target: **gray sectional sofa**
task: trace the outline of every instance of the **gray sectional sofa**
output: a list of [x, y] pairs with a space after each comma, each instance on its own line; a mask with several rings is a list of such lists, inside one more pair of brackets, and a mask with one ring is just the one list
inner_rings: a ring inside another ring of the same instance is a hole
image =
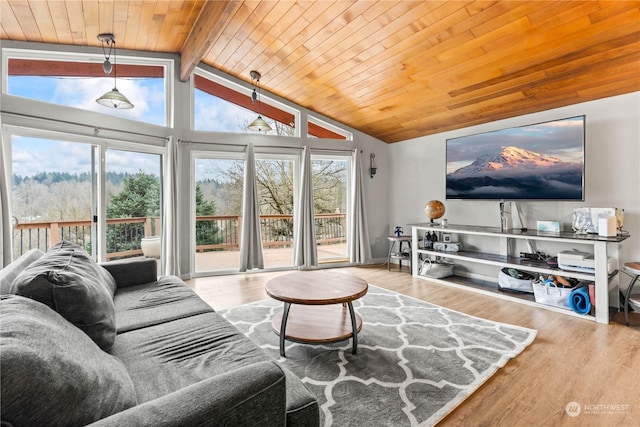
[[1, 417], [3, 426], [77, 426], [90, 424], [96, 426], [314, 426], [319, 424], [318, 402], [296, 376], [286, 371], [203, 301], [176, 276], [157, 278], [155, 259], [136, 259], [96, 264], [78, 245], [62, 241], [44, 254], [38, 250], [29, 251], [0, 272], [0, 347]]

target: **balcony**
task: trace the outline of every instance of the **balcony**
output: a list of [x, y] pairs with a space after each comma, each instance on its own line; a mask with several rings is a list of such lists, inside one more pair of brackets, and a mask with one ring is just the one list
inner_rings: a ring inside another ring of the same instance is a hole
[[[198, 216], [196, 220], [196, 271], [236, 269], [239, 263], [239, 245], [241, 240], [242, 216]], [[33, 248], [38, 248], [44, 251], [61, 240], [76, 242], [91, 254], [92, 230], [92, 221], [51, 221], [20, 223], [13, 227], [14, 259]], [[107, 219], [106, 224], [107, 247], [106, 260], [112, 260], [144, 256], [141, 247], [142, 238], [160, 234], [160, 219], [156, 217], [129, 218]], [[260, 215], [260, 222], [265, 262], [266, 267], [284, 267], [293, 265], [293, 219], [291, 215]], [[315, 217], [319, 260], [343, 260], [347, 258], [346, 245], [346, 214], [316, 214]]]

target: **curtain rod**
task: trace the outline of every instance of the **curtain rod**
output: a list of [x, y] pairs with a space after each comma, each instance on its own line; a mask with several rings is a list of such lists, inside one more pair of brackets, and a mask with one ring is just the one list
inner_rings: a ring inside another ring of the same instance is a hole
[[[177, 140], [181, 144], [200, 144], [214, 146], [226, 146], [238, 148], [246, 148], [248, 144], [237, 144], [225, 143], [209, 142], [199, 141]], [[255, 145], [254, 143], [254, 148], [267, 148], [288, 149], [292, 149], [301, 150], [305, 147], [284, 146], [272, 145]], [[354, 149], [341, 149], [319, 148], [311, 148], [312, 151], [322, 151], [339, 152], [352, 153]]]
[[167, 140], [170, 138], [167, 136], [160, 136], [148, 134], [132, 131], [128, 131], [100, 126], [96, 126], [92, 125], [65, 120], [61, 120], [41, 117], [33, 115], [21, 113], [7, 112], [2, 112], [2, 115], [14, 116], [18, 117], [44, 121], [48, 122], [65, 124], [74, 125], [90, 129], [97, 130], [102, 130], [115, 132], [119, 133], [146, 137], [153, 138], [161, 140]]

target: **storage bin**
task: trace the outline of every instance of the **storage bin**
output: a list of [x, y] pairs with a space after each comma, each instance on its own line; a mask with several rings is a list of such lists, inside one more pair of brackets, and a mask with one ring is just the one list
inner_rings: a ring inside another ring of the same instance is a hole
[[535, 278], [532, 274], [511, 268], [505, 268], [500, 269], [498, 280], [498, 286], [500, 290], [504, 291], [526, 293], [533, 293], [532, 283]]
[[570, 288], [564, 288], [558, 287], [550, 280], [543, 282], [533, 282], [533, 288], [535, 301], [542, 304], [559, 307], [564, 309], [571, 310], [569, 302], [569, 297], [571, 293], [577, 286]]
[[433, 261], [427, 258], [421, 262], [419, 270], [419, 275], [430, 278], [437, 279], [448, 277], [453, 274], [453, 264]]

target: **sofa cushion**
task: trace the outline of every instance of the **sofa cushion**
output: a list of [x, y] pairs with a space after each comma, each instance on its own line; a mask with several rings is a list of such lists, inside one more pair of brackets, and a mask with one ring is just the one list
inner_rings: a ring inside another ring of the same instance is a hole
[[12, 283], [19, 274], [32, 263], [44, 255], [44, 252], [36, 248], [28, 251], [23, 254], [17, 259], [1, 270], [0, 271], [0, 294], [5, 294], [10, 293], [10, 288]]
[[2, 422], [17, 426], [40, 425], [59, 426], [84, 425], [136, 405], [134, 386], [124, 366], [117, 358], [104, 352], [85, 334], [47, 306], [31, 299], [13, 295], [2, 295], [0, 299], [0, 340], [2, 344], [0, 355], [0, 392], [2, 396], [1, 414]]
[[157, 260], [148, 258], [129, 258], [125, 259], [100, 263], [99, 265], [109, 272], [114, 279], [118, 289], [130, 286], [143, 284], [156, 281], [158, 274]]
[[[214, 376], [158, 398], [92, 423], [89, 427], [117, 427], [124, 426], [147, 427], [172, 426], [225, 427], [252, 426], [285, 426], [286, 384], [285, 375], [275, 361], [265, 361], [232, 370], [218, 376]], [[318, 423], [307, 422], [298, 426], [311, 427]]]
[[[136, 388], [139, 403], [146, 402], [214, 376], [263, 361], [272, 360], [266, 353], [217, 313], [211, 312], [180, 319], [158, 325], [119, 334], [115, 344], [110, 351], [126, 365]], [[286, 404], [287, 420], [295, 421], [293, 425], [318, 425], [318, 404], [316, 399], [295, 375], [285, 371], [287, 378]]]
[[214, 311], [211, 307], [206, 303], [190, 288], [180, 279], [175, 276], [166, 276], [156, 281], [140, 285], [130, 286], [119, 289], [114, 298], [116, 314], [116, 325], [117, 333], [120, 333], [167, 322], [181, 318]]
[[64, 241], [54, 246], [50, 250], [20, 273], [12, 283], [10, 293], [27, 297], [46, 304], [83, 331], [103, 349], [107, 349], [112, 346], [116, 336], [115, 319], [115, 311], [113, 296], [116, 286], [108, 272], [101, 267], [79, 246], [70, 242]]

